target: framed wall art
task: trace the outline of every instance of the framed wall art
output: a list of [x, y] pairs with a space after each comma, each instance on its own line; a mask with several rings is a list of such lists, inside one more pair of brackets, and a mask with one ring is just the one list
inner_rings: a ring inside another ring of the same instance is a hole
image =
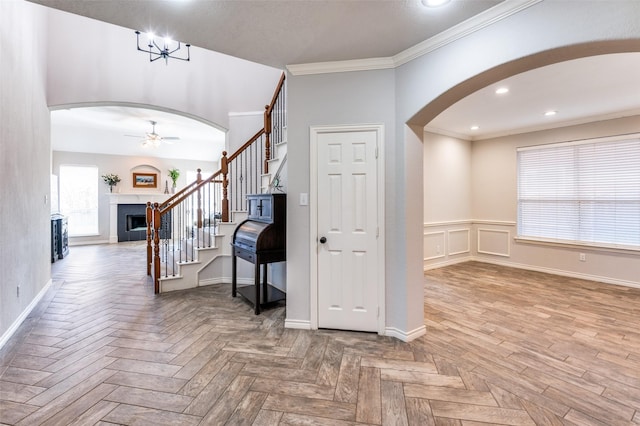
[[133, 172], [133, 188], [157, 188], [158, 180], [156, 173], [137, 173]]

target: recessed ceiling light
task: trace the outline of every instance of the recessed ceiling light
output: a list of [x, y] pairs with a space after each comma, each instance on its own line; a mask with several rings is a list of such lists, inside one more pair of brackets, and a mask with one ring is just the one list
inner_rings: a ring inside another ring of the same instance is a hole
[[553, 116], [557, 114], [557, 111], [551, 110], [546, 112], [543, 114], [546, 116]]
[[475, 125], [474, 125], [469, 128], [472, 130], [478, 130], [479, 128], [479, 126]]
[[441, 6], [449, 2], [451, 0], [421, 0], [422, 4], [428, 7], [436, 7]]
[[501, 87], [497, 89], [496, 89], [495, 93], [499, 95], [508, 93], [509, 91], [510, 90], [506, 87]]

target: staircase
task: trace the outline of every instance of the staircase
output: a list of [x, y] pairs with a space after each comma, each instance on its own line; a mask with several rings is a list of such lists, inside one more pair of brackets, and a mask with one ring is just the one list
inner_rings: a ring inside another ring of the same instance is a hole
[[[224, 151], [220, 163], [220, 170], [203, 179], [199, 169], [196, 181], [191, 183], [163, 203], [147, 203], [146, 215], [147, 229], [147, 274], [153, 276], [155, 293], [160, 293], [231, 281], [230, 271], [231, 239], [237, 224], [245, 218], [247, 208], [246, 195], [255, 193], [284, 192], [283, 184], [286, 180], [286, 155], [287, 151], [285, 74], [283, 74], [277, 86], [270, 104], [265, 106], [264, 126], [238, 150], [229, 156]], [[247, 284], [253, 283], [253, 279], [246, 279]]]

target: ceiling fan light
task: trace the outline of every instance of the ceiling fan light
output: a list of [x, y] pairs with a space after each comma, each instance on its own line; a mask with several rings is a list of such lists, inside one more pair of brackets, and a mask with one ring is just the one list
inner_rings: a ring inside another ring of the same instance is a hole
[[451, 1], [449, 0], [421, 0], [421, 1], [424, 6], [431, 7], [439, 7]]

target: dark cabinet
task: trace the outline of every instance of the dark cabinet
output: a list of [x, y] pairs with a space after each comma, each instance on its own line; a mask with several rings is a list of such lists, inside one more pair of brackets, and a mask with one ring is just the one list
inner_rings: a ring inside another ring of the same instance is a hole
[[[232, 265], [232, 297], [239, 293], [254, 305], [255, 314], [259, 314], [261, 305], [272, 303], [286, 298], [285, 293], [267, 283], [267, 263], [286, 261], [286, 194], [256, 194], [247, 196], [248, 208], [248, 218], [237, 227], [234, 233], [232, 243], [233, 248]], [[242, 286], [237, 285], [237, 257], [254, 264], [254, 285]], [[262, 265], [262, 282], [260, 278], [260, 265]]]
[[253, 195], [247, 195], [248, 215], [247, 219], [269, 223], [279, 222], [281, 220], [285, 217], [286, 201], [286, 194], [257, 194]]
[[51, 262], [53, 263], [58, 259], [62, 259], [69, 253], [68, 228], [68, 221], [67, 217], [60, 214], [55, 214], [51, 216]]

